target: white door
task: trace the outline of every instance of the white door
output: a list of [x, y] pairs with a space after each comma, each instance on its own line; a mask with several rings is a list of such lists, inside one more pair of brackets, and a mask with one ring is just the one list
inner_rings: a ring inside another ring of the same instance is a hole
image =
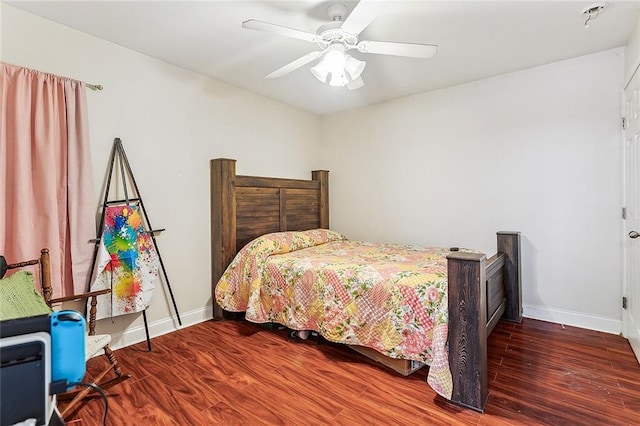
[[624, 224], [624, 256], [625, 292], [627, 299], [626, 308], [623, 312], [623, 328], [625, 335], [629, 340], [637, 358], [640, 360], [640, 238], [638, 238], [640, 231], [640, 68], [635, 74], [625, 90], [625, 118], [626, 122], [624, 134], [625, 178], [625, 204], [626, 210]]

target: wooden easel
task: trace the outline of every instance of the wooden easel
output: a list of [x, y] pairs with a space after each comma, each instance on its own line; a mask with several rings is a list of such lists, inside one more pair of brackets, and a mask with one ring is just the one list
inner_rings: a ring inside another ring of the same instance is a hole
[[[146, 224], [145, 228], [147, 229], [157, 253], [161, 269], [162, 269], [166, 285], [169, 292], [179, 325], [182, 325], [179, 313], [164, 264], [155, 237], [155, 235], [165, 230], [163, 229], [153, 229], [143, 203], [142, 198], [129, 163], [120, 138], [115, 138], [110, 156], [109, 165], [109, 170], [102, 209], [99, 229], [97, 238], [89, 241], [95, 244], [89, 277], [89, 282], [88, 287], [90, 287], [100, 243], [100, 239], [103, 232], [106, 208], [112, 205], [138, 203], [142, 211]], [[116, 164], [116, 157], [118, 160], [124, 194], [124, 199], [108, 201], [113, 172]], [[148, 350], [151, 351], [151, 345], [145, 307], [142, 312], [144, 323]], [[129, 198], [127, 187], [127, 177], [130, 181], [134, 190], [134, 198]]]

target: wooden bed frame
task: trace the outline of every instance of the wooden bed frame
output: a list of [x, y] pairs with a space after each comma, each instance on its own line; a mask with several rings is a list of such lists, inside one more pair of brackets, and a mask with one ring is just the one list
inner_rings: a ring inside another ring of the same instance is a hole
[[[497, 232], [497, 253], [489, 258], [482, 254], [454, 252], [448, 256], [449, 360], [453, 381], [453, 402], [480, 412], [484, 410], [488, 395], [487, 352], [487, 337], [501, 318], [509, 321], [520, 322], [522, 318], [520, 252], [520, 232]], [[312, 172], [312, 180], [243, 176], [235, 175], [236, 160], [220, 158], [210, 160], [211, 204], [211, 233], [212, 295], [218, 281], [239, 250], [248, 242], [266, 233], [285, 231], [298, 231], [319, 228], [329, 228], [328, 171], [320, 170]], [[225, 319], [225, 313], [213, 298], [215, 319]]]

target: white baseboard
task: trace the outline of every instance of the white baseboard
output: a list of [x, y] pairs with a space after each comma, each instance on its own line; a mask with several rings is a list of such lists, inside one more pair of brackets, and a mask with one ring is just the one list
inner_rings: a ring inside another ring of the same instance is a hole
[[[174, 316], [149, 323], [149, 334], [151, 338], [160, 336], [177, 330], [206, 321], [213, 318], [213, 306], [206, 307], [183, 313], [180, 316], [182, 327], [178, 323], [177, 317]], [[128, 329], [122, 333], [111, 333], [112, 339], [110, 347], [114, 350], [135, 344], [141, 342], [146, 341], [146, 335], [144, 325]]]
[[523, 316], [528, 318], [540, 320], [582, 328], [594, 330], [612, 334], [621, 334], [622, 330], [622, 323], [621, 319], [615, 319], [586, 314], [577, 312], [552, 309], [542, 306], [526, 305], [523, 305]]

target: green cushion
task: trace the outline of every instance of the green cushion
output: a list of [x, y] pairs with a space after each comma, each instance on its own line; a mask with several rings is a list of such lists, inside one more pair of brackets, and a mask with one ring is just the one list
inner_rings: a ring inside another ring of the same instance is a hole
[[0, 320], [5, 320], [52, 313], [52, 311], [46, 303], [43, 297], [34, 289], [34, 278], [32, 273], [27, 271], [18, 271], [11, 275], [0, 280]]

